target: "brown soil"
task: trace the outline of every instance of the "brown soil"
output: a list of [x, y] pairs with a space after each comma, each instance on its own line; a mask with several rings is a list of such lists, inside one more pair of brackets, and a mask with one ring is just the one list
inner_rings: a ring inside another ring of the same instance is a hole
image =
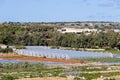
[[44, 62], [42, 61], [49, 62], [59, 62], [70, 63], [74, 64], [72, 63], [88, 63], [86, 61], [80, 60], [76, 60], [66, 59], [62, 59], [48, 58], [34, 57], [30, 56], [26, 56], [15, 54], [10, 53], [8, 54], [0, 54], [0, 59], [13, 60], [22, 60], [33, 61]]

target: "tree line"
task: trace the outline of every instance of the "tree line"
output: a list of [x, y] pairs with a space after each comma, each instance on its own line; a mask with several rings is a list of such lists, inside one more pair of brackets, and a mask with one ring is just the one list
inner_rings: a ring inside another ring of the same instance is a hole
[[81, 48], [118, 48], [119, 50], [120, 46], [120, 34], [118, 33], [111, 32], [103, 33], [105, 32], [96, 33], [92, 33], [88, 35], [83, 34], [85, 33], [78, 35], [79, 34], [69, 33], [64, 34], [57, 32], [57, 27], [45, 26], [37, 25], [37, 26], [35, 25], [27, 27], [14, 26], [8, 25], [0, 25], [0, 44], [13, 45], [29, 45], [34, 46], [32, 45], [49, 46], [60, 46], [64, 47]]

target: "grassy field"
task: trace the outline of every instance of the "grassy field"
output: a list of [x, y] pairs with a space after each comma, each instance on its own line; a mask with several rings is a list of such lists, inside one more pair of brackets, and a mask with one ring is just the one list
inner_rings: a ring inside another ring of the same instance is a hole
[[120, 62], [120, 58], [87, 58], [85, 59], [84, 60], [95, 62]]
[[[40, 63], [33, 64], [26, 62], [22, 62], [18, 63], [4, 63], [0, 64], [0, 68], [1, 66], [0, 71], [0, 77], [1, 79], [0, 80], [4, 80], [4, 79], [1, 78], [10, 76], [14, 78], [15, 79], [23, 78], [27, 78], [42, 77], [54, 77], [52, 76], [56, 77], [56, 76], [60, 77], [64, 77], [64, 75], [62, 75], [62, 70], [63, 72], [64, 68], [58, 67], [54, 68], [50, 68]], [[9, 80], [10, 79], [5, 79], [5, 80]]]
[[97, 49], [95, 50], [87, 50], [85, 51], [96, 52], [110, 52], [114, 54], [120, 54], [120, 50], [113, 49], [105, 50], [101, 50]]
[[[52, 68], [40, 63], [33, 64], [26, 62], [21, 62], [19, 63], [4, 63], [0, 64], [0, 80], [8, 80], [23, 79], [25, 80], [25, 78], [41, 78], [45, 77], [43, 78], [48, 77], [59, 77], [66, 78], [70, 72], [70, 75], [75, 76], [74, 80], [83, 80], [80, 78], [83, 78], [84, 76], [85, 80], [90, 80], [98, 78], [100, 78], [100, 76], [110, 77], [113, 76], [119, 76], [120, 74], [120, 69], [114, 68], [119, 71], [114, 72], [110, 71], [112, 72], [106, 72], [108, 71], [107, 68], [111, 66], [102, 66], [101, 68], [101, 65], [99, 69], [99, 67], [91, 66], [92, 65], [88, 66], [77, 66], [76, 68], [76, 66], [68, 68], [56, 67]], [[100, 71], [104, 71], [104, 73], [100, 73]], [[79, 78], [78, 76], [79, 74]]]

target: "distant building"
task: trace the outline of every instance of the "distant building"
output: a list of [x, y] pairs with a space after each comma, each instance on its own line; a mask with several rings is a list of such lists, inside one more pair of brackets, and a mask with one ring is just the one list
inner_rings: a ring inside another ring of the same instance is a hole
[[88, 33], [93, 32], [97, 32], [99, 30], [95, 29], [84, 28], [83, 31], [86, 32], [90, 32]]
[[4, 49], [9, 47], [8, 46], [3, 44], [0, 44], [0, 48]]
[[64, 33], [80, 33], [85, 32], [81, 29], [71, 28], [62, 28], [58, 30], [59, 32]]
[[114, 32], [119, 33], [120, 33], [120, 29], [114, 29]]
[[62, 28], [57, 30], [62, 33], [77, 33], [75, 34], [86, 33], [97, 32], [97, 29], [90, 29], [86, 28], [84, 29], [72, 28]]

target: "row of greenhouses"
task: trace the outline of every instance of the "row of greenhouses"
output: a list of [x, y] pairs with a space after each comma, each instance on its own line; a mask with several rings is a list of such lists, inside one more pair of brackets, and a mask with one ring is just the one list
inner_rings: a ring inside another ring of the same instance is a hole
[[93, 52], [81, 51], [67, 50], [54, 49], [48, 48], [50, 47], [36, 46], [26, 46], [26, 49], [14, 49], [15, 52], [21, 54], [21, 55], [32, 56], [40, 57], [49, 58], [53, 58], [68, 59], [83, 58], [104, 58], [111, 57], [112, 59], [113, 55], [112, 53], [102, 52]]

